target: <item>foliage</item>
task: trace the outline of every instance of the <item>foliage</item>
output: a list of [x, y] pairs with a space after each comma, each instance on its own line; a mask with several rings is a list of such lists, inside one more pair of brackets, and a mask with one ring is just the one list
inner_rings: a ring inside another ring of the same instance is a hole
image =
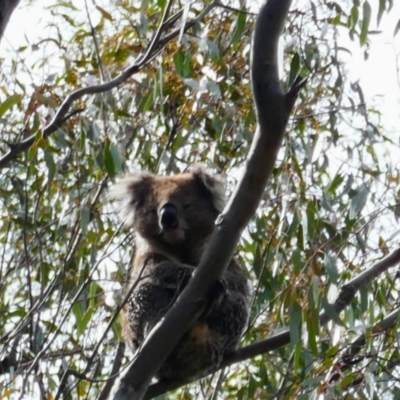
[[[136, 168], [162, 173], [173, 173], [185, 170], [191, 163], [200, 162], [228, 175], [230, 192], [245, 160], [256, 124], [249, 81], [249, 58], [251, 34], [257, 8], [252, 2], [232, 2], [215, 8], [199, 23], [172, 42], [139, 72], [114, 90], [81, 98], [74, 105], [75, 112], [48, 139], [42, 136], [42, 128], [49, 122], [67, 94], [84, 86], [113, 78], [143, 52], [153, 36], [167, 2], [163, 1], [131, 2], [123, 0], [110, 4], [78, 2], [56, 2], [41, 11], [48, 28], [1, 60], [0, 97], [1, 154], [28, 135], [35, 135], [35, 144], [2, 169], [0, 197], [0, 360], [10, 354], [16, 357], [13, 370], [0, 376], [0, 394], [7, 399], [30, 393], [39, 398], [98, 398], [110, 373], [121, 337], [117, 306], [131, 255], [130, 234], [121, 232], [107, 197], [107, 186], [123, 171]], [[296, 2], [292, 7], [283, 36], [284, 60], [284, 84], [287, 89], [298, 75], [308, 76], [308, 85], [301, 93], [287, 136], [262, 203], [239, 245], [238, 255], [253, 281], [255, 293], [250, 326], [242, 345], [268, 338], [288, 326], [290, 330], [291, 345], [233, 366], [164, 397], [237, 399], [298, 398], [375, 398], [386, 393], [398, 395], [399, 334], [394, 324], [381, 335], [373, 327], [398, 307], [398, 271], [393, 269], [362, 288], [348, 308], [325, 326], [320, 326], [318, 316], [333, 301], [344, 284], [398, 246], [400, 176], [396, 168], [399, 139], [386, 130], [379, 111], [368, 106], [359, 83], [348, 80], [345, 63], [346, 43], [358, 42], [367, 57], [371, 41], [370, 25], [375, 18], [382, 23], [391, 7], [391, 1], [380, 0], [379, 8], [356, 0], [352, 2], [318, 0], [310, 3]], [[341, 370], [342, 354], [364, 332], [366, 340], [351, 363]], [[183, 8], [183, 20], [197, 17], [205, 5], [200, 1]], [[123, 364], [132, 357], [127, 350]], [[36, 10], [39, 2], [30, 1]]]

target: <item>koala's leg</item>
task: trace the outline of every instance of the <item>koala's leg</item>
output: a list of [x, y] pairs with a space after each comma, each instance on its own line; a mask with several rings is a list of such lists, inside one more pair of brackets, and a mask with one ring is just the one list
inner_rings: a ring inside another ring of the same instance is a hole
[[159, 379], [171, 381], [184, 381], [190, 378], [199, 377], [210, 372], [222, 362], [222, 351], [221, 353], [222, 343], [217, 342], [222, 339], [214, 334], [206, 321], [199, 320], [193, 326], [181, 339], [179, 343], [169, 356], [156, 375]]
[[225, 354], [233, 350], [237, 347], [248, 321], [249, 313], [249, 306], [250, 302], [249, 289], [246, 279], [242, 273], [232, 272], [228, 270], [225, 274], [222, 282], [224, 286], [224, 291], [220, 300], [211, 307], [205, 318], [211, 332], [217, 337], [221, 338], [217, 343], [223, 348], [219, 349]]
[[159, 371], [158, 377], [162, 379], [175, 380], [199, 376], [209, 373], [219, 366], [224, 356], [235, 349], [247, 324], [248, 317], [249, 301], [247, 281], [241, 271], [228, 271], [224, 275], [223, 280], [217, 282], [211, 290], [209, 304], [207, 308], [200, 318], [184, 336]]

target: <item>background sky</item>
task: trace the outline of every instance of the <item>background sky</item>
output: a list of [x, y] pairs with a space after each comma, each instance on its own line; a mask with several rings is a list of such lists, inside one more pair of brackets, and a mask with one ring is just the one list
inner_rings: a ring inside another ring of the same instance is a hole
[[[384, 129], [395, 134], [400, 124], [400, 31], [395, 38], [393, 34], [397, 23], [400, 17], [400, 1], [394, 1], [393, 8], [388, 15], [384, 13], [379, 28], [375, 17], [370, 21], [370, 31], [375, 33], [370, 33], [369, 38], [371, 42], [368, 60], [364, 60], [364, 48], [360, 48], [359, 43], [351, 41], [346, 33], [341, 36], [343, 46], [351, 51], [351, 55], [341, 51], [351, 81], [359, 81], [364, 93], [368, 105], [377, 108], [384, 116], [383, 121]], [[41, 38], [46, 37], [46, 30], [53, 29], [47, 25], [52, 19], [51, 8], [56, 2], [52, 0], [42, 0], [29, 6], [22, 0], [20, 4], [12, 16], [0, 46], [0, 58], [6, 58], [5, 62], [15, 53], [14, 49], [27, 43], [34, 44]], [[42, 69], [43, 76], [37, 78], [44, 81], [53, 68], [57, 68], [57, 64]], [[24, 53], [24, 57], [40, 60], [41, 55], [39, 50], [30, 54]], [[379, 1], [375, 0], [369, 0], [375, 16]], [[96, 15], [94, 14], [92, 23], [96, 23]], [[82, 5], [84, 0], [79, 0], [78, 4]], [[396, 142], [400, 145], [400, 141]]]

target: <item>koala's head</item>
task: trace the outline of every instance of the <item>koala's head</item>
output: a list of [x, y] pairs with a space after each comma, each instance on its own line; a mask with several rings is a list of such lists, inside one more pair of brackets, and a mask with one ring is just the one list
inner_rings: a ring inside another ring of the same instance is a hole
[[222, 210], [225, 203], [225, 187], [224, 180], [219, 176], [213, 175], [203, 167], [196, 167], [189, 172], [174, 176], [158, 176], [145, 172], [132, 173], [126, 176], [112, 188], [111, 194], [113, 198], [120, 201], [120, 216], [125, 226], [133, 227], [138, 235], [151, 245], [157, 245], [162, 248], [179, 254], [183, 251], [192, 252], [194, 248], [201, 249], [213, 231], [215, 219]]

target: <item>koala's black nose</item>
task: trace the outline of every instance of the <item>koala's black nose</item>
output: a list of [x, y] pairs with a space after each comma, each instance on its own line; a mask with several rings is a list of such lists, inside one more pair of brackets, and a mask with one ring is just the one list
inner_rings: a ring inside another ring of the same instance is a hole
[[178, 215], [178, 211], [177, 209], [173, 204], [167, 203], [161, 208], [160, 213], [160, 223], [161, 227], [168, 230], [169, 229], [174, 229], [178, 227], [179, 223]]

